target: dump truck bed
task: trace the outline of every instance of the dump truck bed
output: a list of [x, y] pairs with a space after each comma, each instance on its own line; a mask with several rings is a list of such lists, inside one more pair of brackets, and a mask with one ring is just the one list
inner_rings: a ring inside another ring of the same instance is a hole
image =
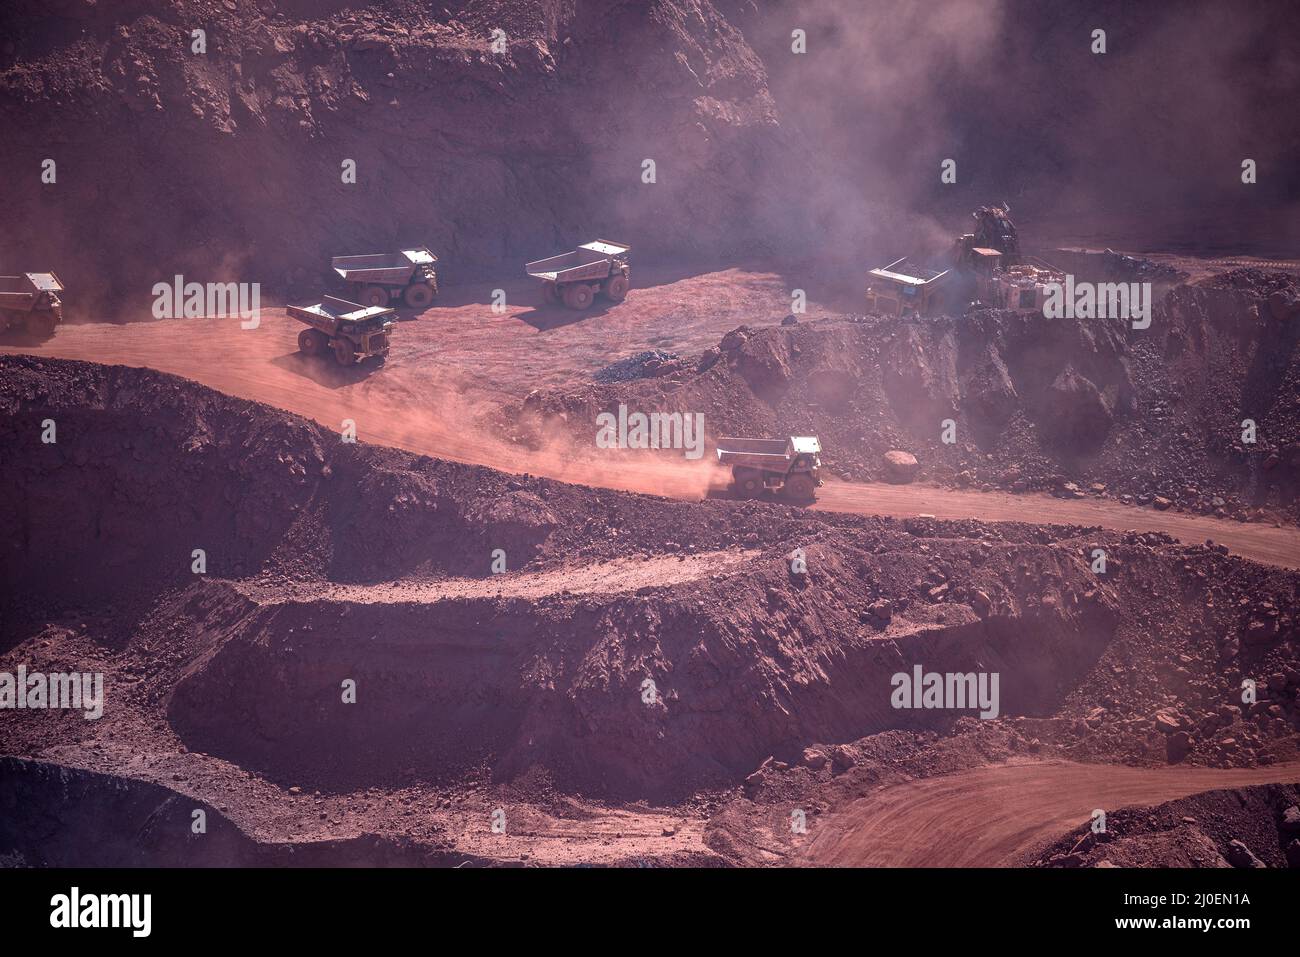
[[381, 285], [404, 285], [418, 266], [431, 265], [437, 262], [437, 257], [424, 246], [393, 253], [333, 257], [330, 265], [344, 281]]
[[609, 275], [612, 262], [625, 256], [631, 250], [629, 245], [600, 239], [584, 244], [569, 252], [541, 260], [526, 263], [526, 273], [536, 278], [557, 282], [566, 282], [604, 278]]
[[333, 297], [325, 296], [320, 303], [308, 306], [286, 305], [286, 311], [296, 319], [332, 335], [336, 334], [340, 325], [347, 323], [355, 324], [357, 328], [362, 329], [368, 326], [382, 324], [384, 318], [393, 315], [396, 310], [380, 307], [368, 307]]
[[717, 440], [716, 450], [719, 462], [734, 465], [752, 465], [756, 467], [781, 467], [796, 456], [805, 454], [818, 455], [821, 450], [819, 440], [814, 436], [792, 436], [784, 439], [772, 439], [729, 437], [722, 437]]
[[717, 449], [720, 458], [724, 456], [760, 455], [767, 456], [788, 457], [790, 453], [789, 442], [785, 439], [764, 439], [723, 437], [718, 440]]
[[870, 275], [883, 279], [906, 285], [921, 286], [938, 280], [947, 275], [950, 270], [941, 271], [921, 266], [909, 260], [905, 257], [883, 267], [876, 268], [869, 271]]

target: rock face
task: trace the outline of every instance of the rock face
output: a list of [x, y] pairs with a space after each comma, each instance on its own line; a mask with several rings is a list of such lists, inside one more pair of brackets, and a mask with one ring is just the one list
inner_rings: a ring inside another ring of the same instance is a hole
[[1020, 405], [1020, 397], [1003, 357], [994, 343], [988, 343], [982, 353], [974, 356], [962, 381], [963, 408], [970, 411], [980, 425], [993, 429], [1002, 427], [1015, 413]]
[[[448, 273], [462, 277], [560, 251], [599, 222], [611, 235], [637, 237], [637, 253], [687, 255], [740, 250], [769, 230], [736, 167], [775, 142], [777, 119], [761, 63], [739, 33], [709, 0], [602, 3], [599, 15], [567, 0], [504, 4], [489, 0], [441, 5], [245, 4], [147, 0], [130, 4], [60, 4], [60, 17], [29, 15], [21, 30], [0, 30], [9, 44], [0, 58], [0, 179], [24, 181], [31, 161], [22, 144], [57, 139], [56, 161], [60, 216], [42, 215], [51, 188], [9, 192], [7, 217], [43, 227], [0, 235], [0, 260], [53, 264], [88, 314], [94, 297], [126, 301], [177, 271], [201, 281], [249, 279], [275, 289], [319, 289], [331, 255], [384, 250], [419, 240], [439, 252]], [[140, 215], [161, 203], [187, 211], [140, 228]], [[87, 244], [77, 209], [94, 210], [99, 242]], [[636, 189], [647, 156], [660, 164], [654, 188]], [[190, 30], [197, 23], [207, 30], [207, 53], [190, 54]], [[346, 160], [355, 161], [355, 184], [342, 181]], [[504, 52], [491, 48], [492, 30], [506, 36]], [[116, 200], [110, 210], [96, 199], [110, 187]]]
[[884, 455], [884, 466], [886, 478], [891, 482], [898, 483], [909, 483], [915, 479], [919, 471], [919, 464], [916, 458], [910, 453], [898, 450], [891, 450]]
[[886, 350], [884, 358], [883, 386], [896, 409], [905, 417], [933, 420], [953, 414], [960, 404], [960, 392], [956, 370], [957, 352], [955, 339], [950, 335], [926, 335], [926, 330], [910, 325], [903, 328], [900, 334]]

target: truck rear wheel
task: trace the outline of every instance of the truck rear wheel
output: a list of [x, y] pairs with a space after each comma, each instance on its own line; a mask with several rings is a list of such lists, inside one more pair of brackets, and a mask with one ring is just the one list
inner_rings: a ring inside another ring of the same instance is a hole
[[756, 470], [745, 468], [735, 468], [733, 472], [733, 485], [738, 496], [747, 499], [752, 499], [760, 496], [764, 487], [761, 474]]
[[603, 290], [605, 297], [614, 302], [620, 302], [624, 300], [630, 287], [630, 282], [628, 278], [620, 273], [608, 279]]
[[590, 307], [594, 298], [591, 287], [585, 283], [575, 283], [566, 287], [564, 291], [564, 302], [568, 307], [578, 310], [583, 310]]
[[354, 363], [355, 357], [355, 349], [352, 343], [346, 339], [339, 338], [333, 341], [333, 349], [336, 362], [341, 366], [350, 366]]
[[298, 337], [298, 348], [304, 355], [314, 357], [323, 354], [328, 347], [328, 338], [318, 330], [311, 329], [301, 331]]
[[369, 307], [387, 307], [389, 303], [389, 292], [385, 287], [372, 285], [364, 287], [361, 292], [359, 299], [359, 304]]
[[815, 482], [810, 476], [800, 473], [788, 477], [784, 485], [784, 494], [787, 499], [797, 502], [812, 502], [815, 497]]
[[403, 300], [408, 307], [422, 309], [431, 304], [434, 298], [434, 292], [431, 287], [423, 283], [416, 283], [407, 287], [404, 293]]

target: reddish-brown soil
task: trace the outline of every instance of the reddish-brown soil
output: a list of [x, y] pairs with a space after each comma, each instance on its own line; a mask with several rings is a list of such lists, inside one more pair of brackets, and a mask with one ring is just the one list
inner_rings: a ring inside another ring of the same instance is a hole
[[[19, 597], [5, 610], [3, 670], [102, 670], [108, 686], [104, 718], [30, 711], [0, 728], [2, 752], [165, 788], [215, 809], [243, 834], [192, 861], [290, 862], [267, 844], [303, 843], [306, 860], [453, 863], [461, 860], [743, 862], [736, 824], [787, 802], [792, 787], [827, 799], [900, 762], [934, 771], [1022, 753], [1149, 766], [1278, 766], [1258, 779], [1286, 780], [1295, 752], [1297, 574], [1146, 534], [1042, 526], [863, 518], [761, 503], [687, 502], [587, 489], [351, 443], [309, 422], [145, 370], [6, 356], [0, 396], [6, 410], [4, 484], [15, 495], [3, 571]], [[1002, 676], [1001, 717], [989, 721], [889, 708], [890, 675], [914, 662], [945, 670], [997, 670]], [[69, 782], [25, 764], [7, 778], [9, 807], [60, 807], [66, 829], [87, 811], [31, 795]], [[106, 860], [173, 861], [180, 850], [132, 844], [124, 837], [105, 843]], [[1258, 706], [1228, 707], [1243, 676], [1261, 681]], [[491, 813], [502, 807], [526, 843], [492, 834]], [[74, 777], [83, 805], [105, 791], [102, 777]], [[822, 741], [834, 758], [809, 768], [803, 750]], [[1088, 568], [1093, 546], [1112, 556], [1106, 578]], [[1163, 720], [1190, 731], [1175, 758]], [[207, 575], [192, 574], [192, 548], [206, 549]], [[786, 556], [799, 547], [809, 571], [792, 575]], [[39, 442], [44, 419], [58, 423], [58, 443]], [[492, 549], [505, 549], [508, 572], [491, 574]], [[341, 703], [341, 686], [356, 681], [357, 703]]]
[[[1110, 53], [1093, 56], [1070, 0], [851, 5], [833, 0], [389, 0], [365, 5], [337, 0], [13, 0], [0, 13], [0, 180], [5, 184], [2, 271], [53, 270], [65, 281], [66, 322], [47, 340], [0, 340], [0, 672], [102, 672], [105, 714], [0, 710], [0, 865], [1143, 865], [1296, 865], [1288, 815], [1300, 776], [1300, 321], [1293, 12], [1284, 0], [1260, 0], [1248, 18], [1212, 2], [1109, 9]], [[860, 315], [867, 267], [948, 247], [974, 206], [1009, 199], [1027, 247], [1087, 278], [1097, 260], [1059, 245], [1146, 251], [1163, 271], [1151, 330], [981, 312], [922, 323]], [[285, 305], [340, 292], [328, 258], [416, 244], [440, 255], [441, 297], [422, 313], [403, 310], [388, 363], [344, 370], [300, 356]], [[597, 449], [594, 416], [619, 405], [703, 414], [706, 435], [818, 433], [829, 478], [813, 508], [733, 500], [713, 458]], [[632, 244], [631, 295], [583, 314], [542, 305], [521, 264], [597, 236]], [[174, 277], [260, 284], [262, 321], [151, 319], [152, 288]], [[999, 716], [892, 707], [892, 676], [911, 669], [1000, 675]], [[596, 382], [601, 368], [652, 349], [675, 354], [638, 379]], [[885, 485], [880, 456], [892, 448], [917, 455], [919, 480]], [[1081, 829], [1096, 806], [1110, 815], [1110, 836], [1090, 842]], [[1258, 183], [1239, 181], [1243, 143], [1259, 165]], [[958, 183], [939, 183], [940, 158], [957, 156]], [[808, 53], [790, 50], [792, 21], [807, 31]], [[1242, 444], [1241, 419], [1256, 420], [1259, 442]], [[788, 326], [797, 289], [809, 304]]]

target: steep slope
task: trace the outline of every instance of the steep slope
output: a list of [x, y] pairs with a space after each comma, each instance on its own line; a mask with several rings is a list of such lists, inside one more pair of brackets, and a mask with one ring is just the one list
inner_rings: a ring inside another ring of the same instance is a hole
[[[559, 0], [527, 5], [480, 0], [440, 7], [404, 2], [367, 5], [138, 0], [128, 4], [60, 4], [52, 17], [37, 3], [11, 5], [5, 16], [6, 53], [0, 59], [0, 178], [18, 185], [6, 202], [12, 229], [0, 237], [0, 260], [55, 269], [74, 292], [79, 312], [147, 304], [153, 284], [179, 272], [197, 281], [255, 280], [278, 292], [314, 292], [329, 279], [328, 257], [425, 242], [442, 256], [447, 274], [464, 276], [505, 259], [541, 258], [598, 234], [632, 239], [648, 253], [725, 252], [731, 235], [751, 219], [745, 166], [776, 129], [761, 63], [707, 0], [663, 0], [655, 3]], [[40, 181], [43, 160], [56, 161], [56, 183]], [[642, 183], [644, 159], [658, 163], [657, 182]], [[206, 52], [193, 53], [193, 30], [206, 30]], [[355, 162], [355, 184], [343, 182], [343, 163]]]

